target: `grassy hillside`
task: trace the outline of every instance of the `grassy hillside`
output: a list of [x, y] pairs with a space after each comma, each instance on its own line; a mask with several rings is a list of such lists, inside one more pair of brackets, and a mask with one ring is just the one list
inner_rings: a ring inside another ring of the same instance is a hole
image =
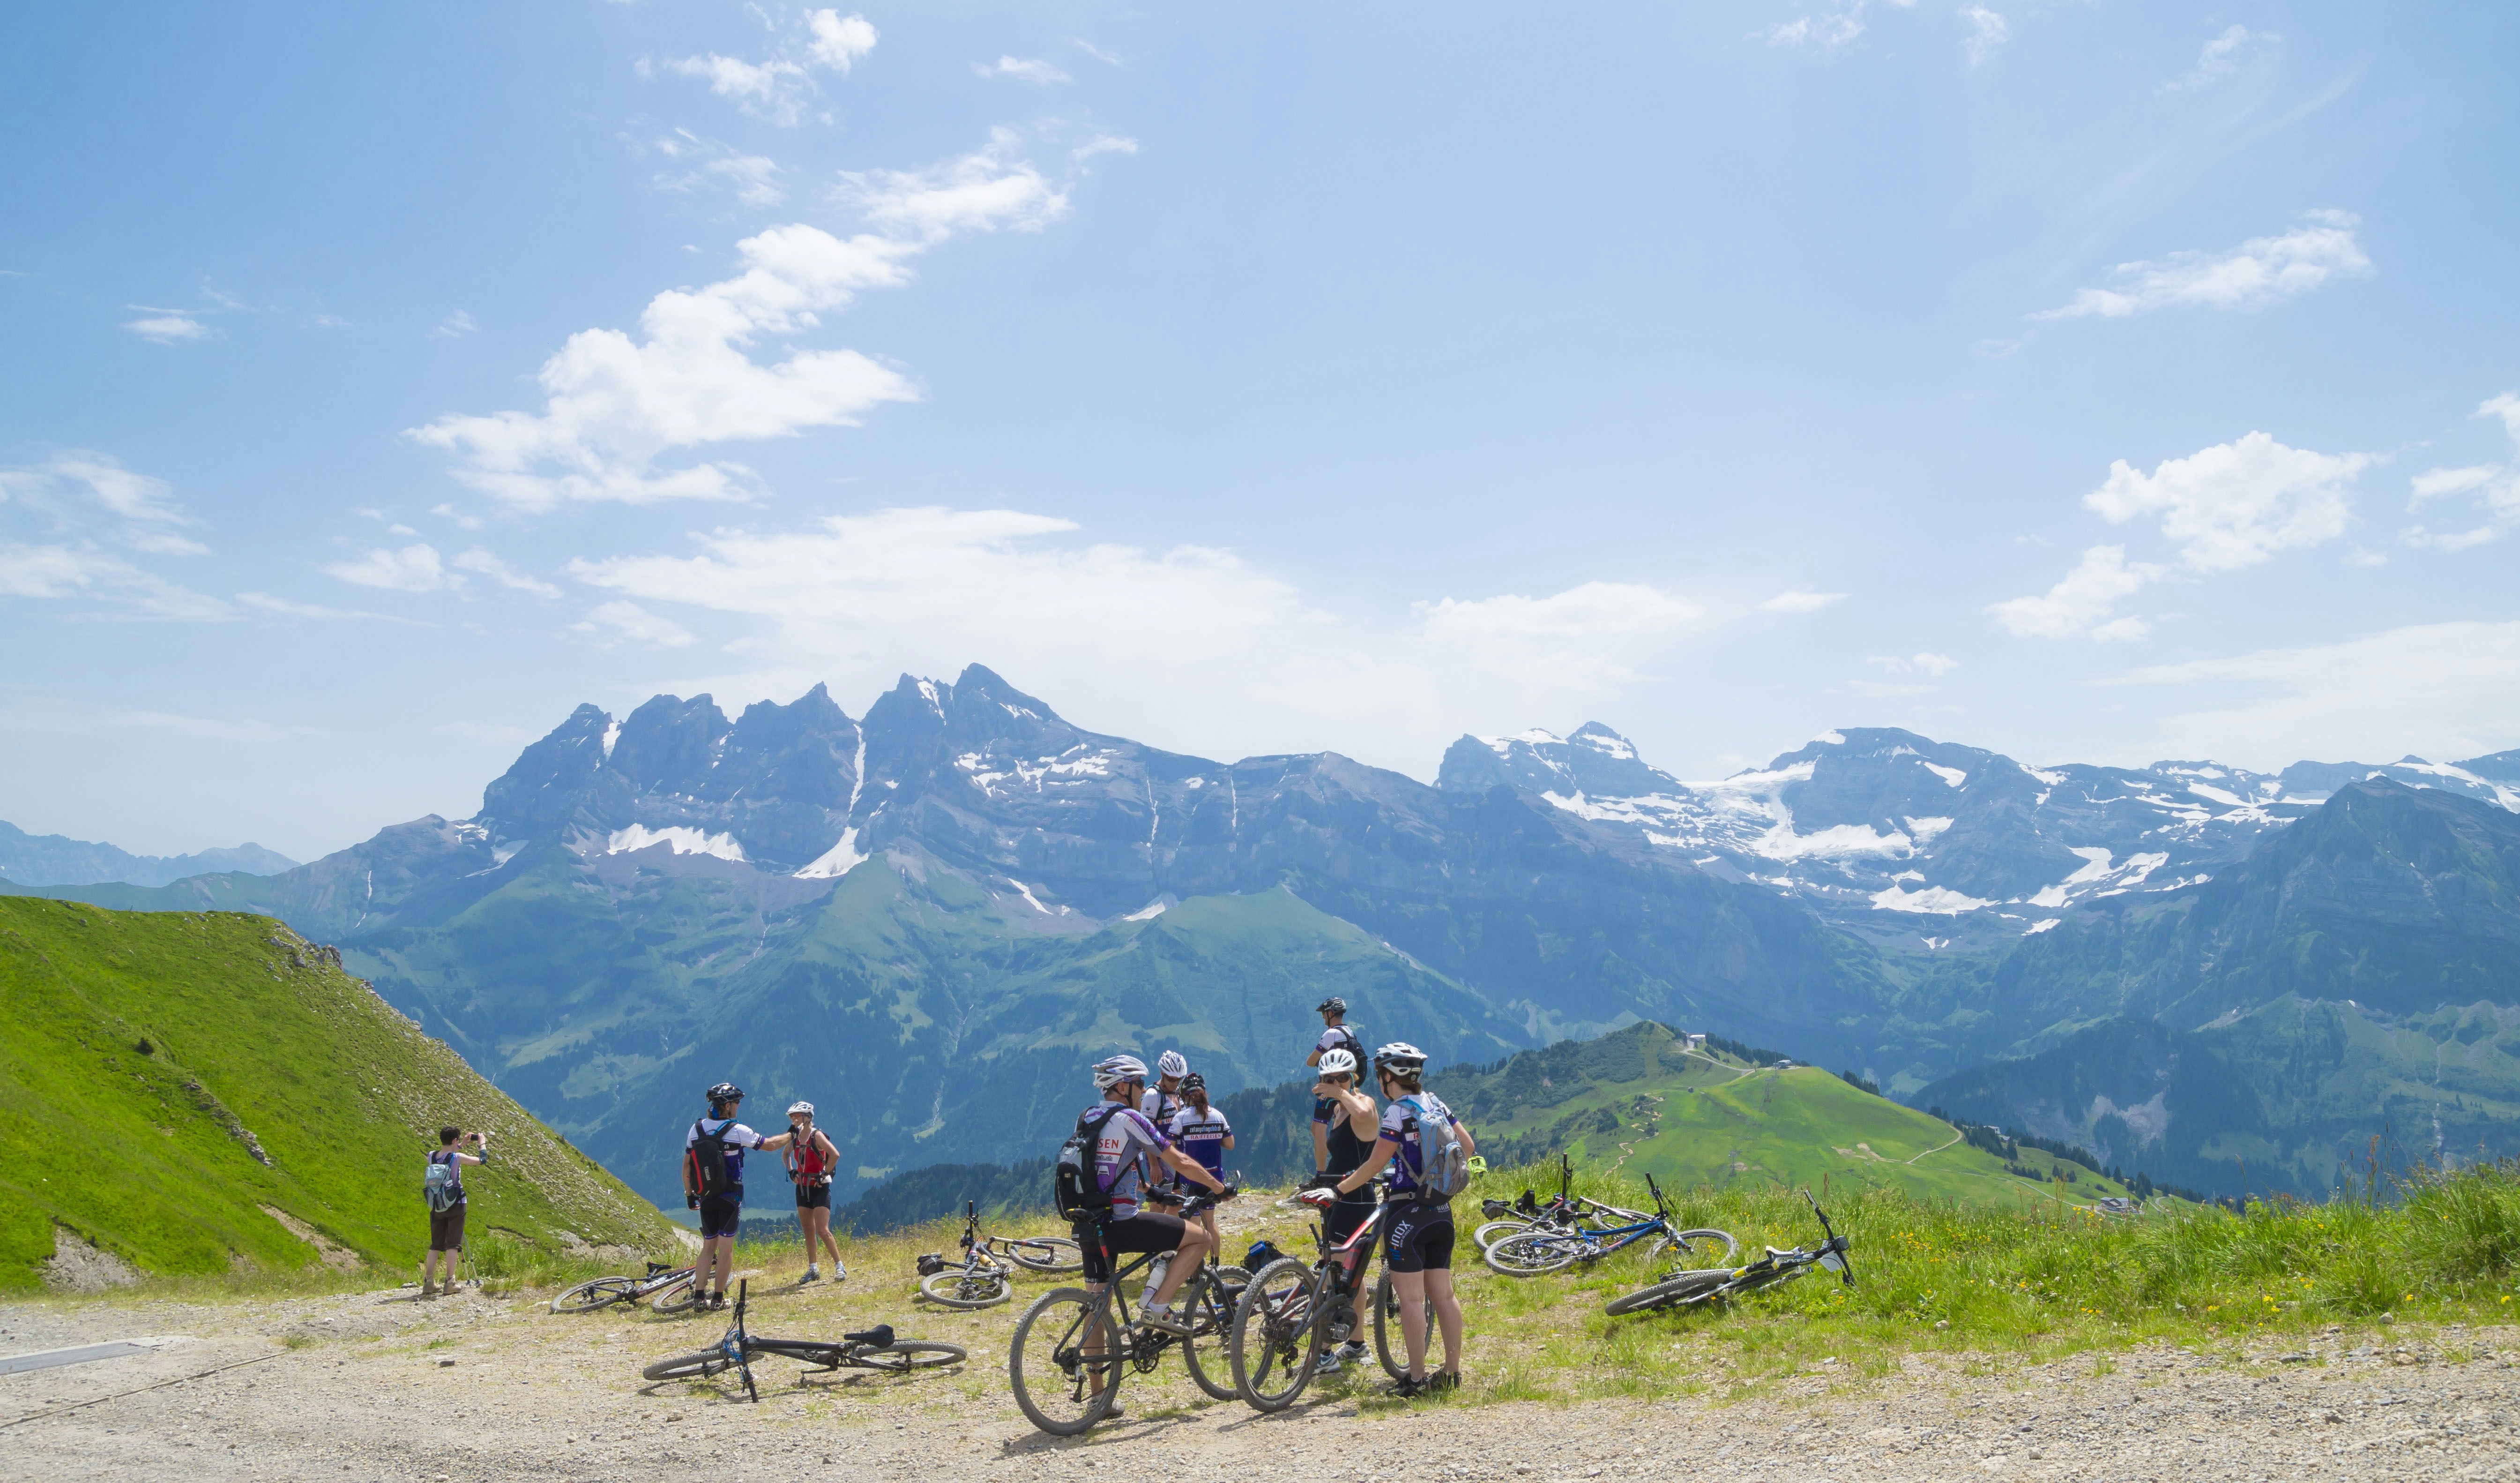
[[1654, 1177], [1674, 1191], [1808, 1185], [1839, 1192], [1891, 1188], [1914, 1196], [1967, 1201], [2052, 1199], [2079, 1205], [2127, 1192], [2123, 1187], [2074, 1163], [2024, 1147], [2008, 1158], [1966, 1142], [1954, 1125], [1865, 1091], [1822, 1069], [1760, 1067], [1724, 1052], [1692, 1051], [1670, 1029], [1647, 1021], [1592, 1042], [1565, 1042], [1482, 1068], [1452, 1068], [1429, 1083], [1468, 1123], [1494, 1165], [1541, 1161], [1564, 1150], [1581, 1166]]
[[31, 1286], [54, 1246], [56, 1222], [148, 1272], [212, 1274], [242, 1263], [294, 1269], [322, 1256], [291, 1224], [373, 1264], [415, 1263], [427, 1242], [420, 1171], [443, 1122], [491, 1132], [494, 1163], [468, 1176], [474, 1236], [499, 1228], [546, 1248], [576, 1240], [665, 1249], [672, 1241], [662, 1217], [340, 969], [338, 960], [268, 918], [219, 913], [121, 913], [18, 895], [0, 899], [0, 1288]]

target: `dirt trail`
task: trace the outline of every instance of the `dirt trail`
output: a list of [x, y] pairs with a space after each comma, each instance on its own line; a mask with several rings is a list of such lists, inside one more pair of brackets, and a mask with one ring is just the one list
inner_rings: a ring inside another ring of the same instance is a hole
[[[924, 1312], [891, 1282], [870, 1295], [861, 1275], [842, 1287], [768, 1289], [753, 1306], [756, 1332], [818, 1335], [887, 1319], [909, 1335], [967, 1343], [971, 1364], [931, 1377], [799, 1377], [798, 1366], [765, 1361], [757, 1408], [721, 1385], [645, 1385], [636, 1372], [655, 1358], [703, 1346], [723, 1328], [717, 1317], [550, 1316], [536, 1303], [465, 1296], [423, 1305], [400, 1293], [207, 1304], [132, 1299], [0, 1305], [0, 1354], [148, 1334], [193, 1336], [153, 1354], [0, 1377], [0, 1477], [48, 1479], [648, 1479], [706, 1466], [714, 1479], [870, 1477], [881, 1479], [1084, 1479], [1103, 1469], [1218, 1478], [1541, 1483], [1638, 1478], [1950, 1479], [1958, 1476], [2084, 1479], [2358, 1478], [2520, 1479], [2519, 1329], [2406, 1333], [2379, 1347], [2339, 1337], [2313, 1341], [2307, 1356], [2234, 1365], [2157, 1347], [2119, 1355], [2098, 1374], [2092, 1356], [1986, 1375], [1948, 1359], [1910, 1359], [1897, 1374], [1839, 1381], [1826, 1371], [1790, 1382], [1782, 1396], [1729, 1405], [1693, 1398], [1449, 1408], [1433, 1418], [1374, 1400], [1369, 1386], [1318, 1386], [1295, 1411], [1272, 1418], [1197, 1396], [1173, 1361], [1128, 1384], [1128, 1416], [1080, 1440], [1058, 1442], [1028, 1427], [1006, 1393], [1003, 1347], [1015, 1311], [1048, 1284], [1027, 1279], [1014, 1306], [974, 1315]], [[155, 1390], [138, 1388], [223, 1366], [238, 1367]]]

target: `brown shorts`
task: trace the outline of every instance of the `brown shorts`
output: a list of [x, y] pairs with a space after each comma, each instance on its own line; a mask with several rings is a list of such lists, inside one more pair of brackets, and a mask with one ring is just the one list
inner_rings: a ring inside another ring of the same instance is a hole
[[443, 1213], [431, 1212], [429, 1250], [436, 1252], [449, 1252], [461, 1249], [467, 1205], [459, 1202]]

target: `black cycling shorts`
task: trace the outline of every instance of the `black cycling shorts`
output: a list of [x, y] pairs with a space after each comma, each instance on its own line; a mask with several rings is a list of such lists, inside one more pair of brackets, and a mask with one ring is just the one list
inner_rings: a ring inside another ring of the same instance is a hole
[[699, 1202], [700, 1234], [703, 1239], [737, 1236], [742, 1205], [739, 1199], [702, 1196]]
[[1417, 1273], [1428, 1270], [1450, 1271], [1455, 1231], [1449, 1203], [1396, 1202], [1384, 1240], [1387, 1271], [1395, 1273]]
[[832, 1188], [830, 1184], [817, 1182], [808, 1184], [800, 1183], [795, 1186], [797, 1210], [830, 1209], [832, 1205]]
[[1184, 1239], [1186, 1228], [1182, 1217], [1141, 1212], [1125, 1219], [1116, 1219], [1098, 1227], [1088, 1224], [1078, 1225], [1076, 1236], [1084, 1254], [1084, 1276], [1089, 1283], [1109, 1282], [1118, 1255], [1132, 1253], [1157, 1253], [1177, 1250]]

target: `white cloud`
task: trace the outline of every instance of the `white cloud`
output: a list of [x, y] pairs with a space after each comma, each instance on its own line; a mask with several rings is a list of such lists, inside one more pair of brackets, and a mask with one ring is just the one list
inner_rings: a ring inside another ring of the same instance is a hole
[[2016, 636], [2059, 638], [2089, 636], [2101, 640], [2141, 639], [2149, 630], [2139, 619], [2113, 617], [2116, 605], [2142, 588], [2161, 568], [2126, 562], [2123, 546], [2100, 546], [2086, 550], [2076, 566], [2045, 595], [2015, 599], [1994, 605], [1987, 610], [2008, 631]]
[[116, 537], [127, 548], [154, 555], [198, 556], [208, 554], [209, 548], [176, 529], [201, 524], [175, 502], [172, 486], [166, 480], [128, 470], [109, 454], [70, 449], [40, 465], [0, 471], [0, 499], [13, 490], [29, 507], [51, 515], [61, 528], [74, 530], [94, 524], [91, 513], [77, 502], [65, 503], [58, 493], [67, 486], [84, 486], [89, 503], [122, 523]]
[[135, 615], [180, 621], [220, 621], [236, 616], [228, 604], [174, 584], [88, 544], [28, 544], [0, 541], [0, 597], [54, 599], [87, 598], [105, 602]]
[[189, 311], [162, 311], [136, 320], [125, 322], [124, 329], [155, 343], [167, 344], [199, 339], [208, 335], [207, 328]]
[[1081, 162], [1107, 152], [1134, 155], [1140, 151], [1136, 140], [1122, 136], [1101, 135], [1071, 150], [1071, 157]]
[[1865, 662], [1879, 667], [1889, 674], [1922, 674], [1938, 678], [1960, 666], [1958, 661], [1948, 656], [1929, 652], [1921, 652], [1912, 656], [1873, 656]]
[[261, 592], [238, 593], [236, 601], [241, 607], [268, 614], [322, 620], [372, 620], [425, 627], [410, 619], [362, 610], [345, 609], [292, 601]]
[[2337, 643], [2144, 668], [2110, 682], [2122, 686], [2204, 687], [2215, 698], [2210, 707], [2171, 716], [2161, 724], [2156, 754], [2217, 757], [2246, 765], [2277, 767], [2304, 756], [2378, 761], [2412, 752], [2437, 760], [2453, 760], [2520, 745], [2520, 621], [2468, 621], [2399, 628]]
[[2164, 92], [2202, 88], [2231, 74], [2251, 56], [2278, 46], [2281, 39], [2276, 33], [2251, 31], [2245, 25], [2234, 23], [2203, 45], [2196, 63], [2188, 71], [2163, 85]]
[[2474, 415], [2499, 418], [2515, 447], [2514, 463], [2434, 469], [2412, 478], [2410, 509], [2420, 510], [2428, 501], [2471, 495], [2483, 506], [2483, 522], [2463, 531], [2432, 532], [2419, 523], [2401, 533], [2408, 544], [2452, 552], [2487, 543], [2520, 526], [2520, 392], [2507, 392], [2485, 401]]
[[1969, 24], [1969, 30], [1963, 41], [1963, 48], [1971, 67], [1981, 66], [2004, 44], [2009, 35], [2008, 24], [2002, 16], [1981, 5], [1973, 4], [1960, 9], [1958, 15]]
[[[806, 13], [802, 35], [790, 34], [782, 43], [781, 54], [757, 62], [712, 53], [667, 60], [661, 65], [666, 71], [706, 81], [713, 94], [733, 100], [746, 112], [782, 127], [801, 122], [808, 101], [817, 90], [812, 74], [817, 68], [844, 74], [878, 43], [877, 29], [860, 15], [844, 17], [827, 9]], [[643, 62], [640, 72], [646, 76], [652, 68]]]
[[983, 77], [1012, 77], [1041, 85], [1063, 83], [1073, 80], [1068, 74], [1046, 60], [1036, 59], [1019, 59], [1009, 55], [1002, 56], [993, 64], [972, 63], [973, 73]]
[[1080, 38], [1071, 38], [1071, 43], [1088, 55], [1108, 66], [1119, 67], [1124, 65], [1118, 56]]
[[1802, 590], [1790, 590], [1778, 594], [1758, 605], [1763, 610], [1786, 613], [1800, 613], [1818, 610], [1842, 600], [1848, 595], [1840, 593], [1824, 593]]
[[665, 648], [684, 648], [696, 643], [695, 636], [674, 621], [652, 613], [626, 600], [602, 604], [588, 613], [588, 620], [572, 625], [578, 631], [597, 634], [608, 629], [621, 638]]
[[1865, 5], [1861, 0], [1832, 13], [1803, 16], [1791, 22], [1775, 24], [1753, 35], [1775, 46], [1830, 49], [1852, 42], [1866, 31], [1862, 17]]
[[860, 13], [841, 18], [834, 10], [825, 9], [808, 13], [807, 23], [811, 38], [807, 52], [812, 61], [843, 74], [848, 72], [856, 60], [870, 53], [878, 42], [878, 32]]
[[2344, 535], [2351, 519], [2350, 485], [2373, 460], [2360, 453], [2329, 455], [2290, 448], [2254, 430], [2234, 442], [2207, 448], [2185, 458], [2166, 460], [2148, 476], [2121, 460], [2113, 463], [2106, 482], [2084, 499], [2086, 506], [2117, 524], [2144, 516], [2159, 516], [2161, 534], [2178, 545], [2182, 564], [2190, 571], [2209, 574], [2262, 563], [2280, 551], [2308, 548]]
[[1697, 626], [1706, 615], [1700, 605], [1649, 586], [1595, 581], [1542, 599], [1511, 595], [1469, 601], [1452, 599], [1417, 604], [1426, 640], [1462, 651], [1480, 668], [1526, 682], [1600, 692], [1638, 679], [1637, 665], [1672, 637]]
[[396, 551], [375, 548], [356, 561], [328, 564], [323, 569], [329, 574], [347, 583], [388, 590], [423, 593], [462, 586], [464, 578], [446, 569], [437, 552], [427, 543], [418, 543]]
[[2114, 288], [2084, 288], [2065, 305], [2029, 316], [2034, 320], [2123, 317], [2175, 307], [2257, 310], [2300, 296], [2337, 278], [2368, 276], [2374, 268], [2356, 238], [2359, 217], [2344, 211], [2322, 210], [2306, 213], [2305, 224], [2284, 235], [2253, 239], [2222, 253], [2182, 251], [2161, 259], [2124, 263], [2113, 269]]
[[118, 731], [154, 731], [201, 739], [262, 742], [314, 734], [310, 728], [275, 726], [254, 720], [229, 720], [108, 706], [55, 697], [35, 697], [0, 710], [0, 731], [80, 736]]
[[473, 531], [483, 528], [485, 521], [480, 517], [460, 511], [450, 504], [441, 504], [431, 508], [430, 514], [449, 520], [463, 530]]
[[515, 569], [495, 555], [480, 547], [473, 547], [455, 557], [450, 564], [458, 568], [487, 576], [505, 587], [554, 599], [562, 596], [561, 590], [555, 586]]
[[477, 328], [467, 311], [458, 309], [447, 316], [428, 333], [430, 337], [451, 339], [473, 334]]
[[844, 177], [848, 197], [881, 231], [842, 239], [804, 224], [772, 228], [738, 244], [745, 269], [733, 279], [656, 294], [641, 317], [642, 339], [612, 329], [580, 331], [541, 368], [544, 411], [445, 416], [406, 435], [461, 456], [458, 478], [517, 508], [535, 511], [571, 501], [743, 500], [750, 494], [750, 472], [741, 465], [711, 462], [659, 471], [652, 461], [668, 450], [790, 435], [815, 427], [850, 425], [881, 403], [916, 400], [919, 392], [905, 375], [854, 350], [794, 350], [773, 365], [756, 362], [748, 352], [757, 340], [818, 329], [821, 314], [846, 307], [861, 291], [908, 283], [908, 259], [963, 232], [1037, 228], [1065, 209], [1066, 200], [1030, 163], [1015, 157], [1016, 135], [998, 130], [986, 148], [923, 172], [878, 171]]

